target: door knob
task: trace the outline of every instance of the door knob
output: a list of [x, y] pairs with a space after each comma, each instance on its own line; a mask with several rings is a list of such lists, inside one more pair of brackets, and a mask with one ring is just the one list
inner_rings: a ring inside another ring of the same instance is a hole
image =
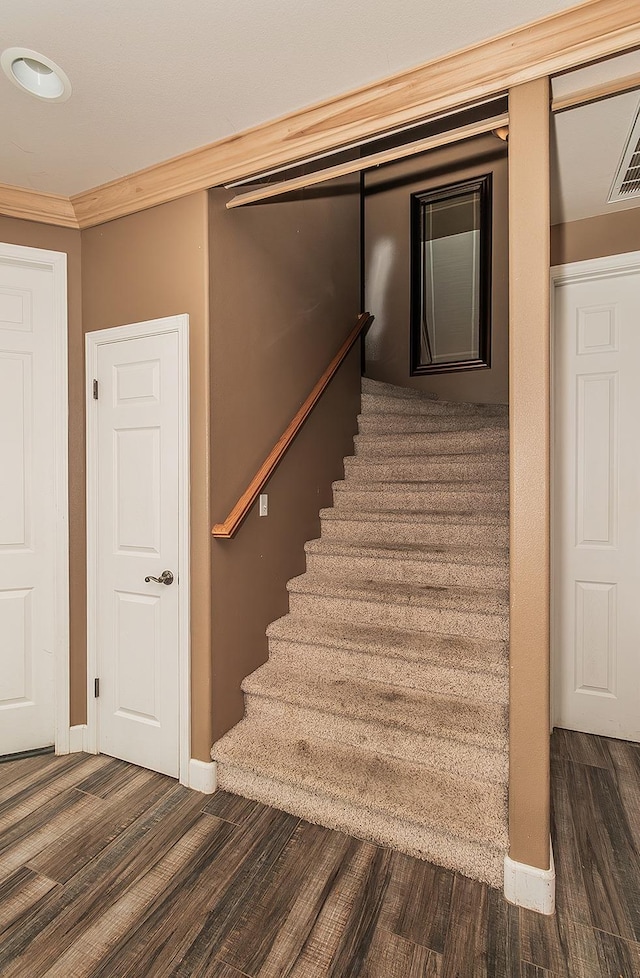
[[170, 585], [174, 582], [174, 577], [173, 573], [169, 570], [165, 570], [161, 573], [160, 577], [148, 576], [144, 579], [146, 583], [153, 582], [166, 585]]

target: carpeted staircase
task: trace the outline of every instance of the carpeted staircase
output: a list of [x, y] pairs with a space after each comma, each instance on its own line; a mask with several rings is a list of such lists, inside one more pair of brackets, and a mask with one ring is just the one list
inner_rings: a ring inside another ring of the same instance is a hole
[[500, 887], [507, 839], [508, 720], [508, 422], [506, 406], [444, 402], [410, 390], [363, 379], [362, 409], [353, 457], [345, 459], [345, 480], [334, 484], [334, 507], [321, 512], [321, 537], [306, 544], [307, 572], [289, 582], [290, 613], [268, 627], [270, 660], [245, 680], [246, 718], [213, 746], [219, 786], [359, 837], [399, 849]]

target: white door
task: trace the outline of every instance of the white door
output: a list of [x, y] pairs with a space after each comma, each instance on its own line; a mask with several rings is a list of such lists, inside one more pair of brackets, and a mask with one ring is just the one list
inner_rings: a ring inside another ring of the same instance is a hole
[[[53, 745], [55, 740], [55, 655], [67, 657], [68, 624], [63, 619], [66, 602], [58, 600], [67, 590], [67, 577], [59, 578], [58, 551], [61, 533], [65, 536], [66, 504], [59, 491], [59, 469], [65, 469], [63, 481], [66, 485], [66, 404], [60, 404], [60, 387], [66, 402], [66, 365], [58, 354], [66, 347], [65, 255], [0, 245], [0, 755]], [[68, 716], [60, 719], [68, 731]]]
[[90, 509], [95, 515], [95, 552], [90, 554], [95, 570], [95, 678], [99, 680], [96, 699], [97, 750], [172, 776], [179, 776], [180, 744], [180, 597], [185, 569], [181, 564], [180, 513], [184, 502], [181, 481], [182, 442], [186, 434], [181, 429], [181, 349], [175, 319], [103, 331], [94, 347], [92, 386], [97, 381], [96, 396], [88, 401], [95, 414], [89, 464], [94, 465], [89, 492], [95, 493]]
[[555, 356], [553, 612], [555, 676], [554, 693], [556, 725], [571, 729], [639, 742], [640, 738], [640, 254], [582, 263], [557, 269], [554, 292]]

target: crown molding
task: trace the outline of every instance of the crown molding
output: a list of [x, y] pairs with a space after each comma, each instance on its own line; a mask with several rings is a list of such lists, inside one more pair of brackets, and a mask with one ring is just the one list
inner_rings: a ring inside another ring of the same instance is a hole
[[[73, 227], [86, 228], [191, 194], [317, 154], [321, 154], [390, 129], [416, 122], [503, 92], [516, 85], [572, 68], [640, 46], [640, 13], [637, 0], [590, 0], [558, 13], [307, 108], [295, 112], [79, 194], [68, 199], [11, 188], [0, 189], [0, 212], [8, 213], [6, 206], [14, 206], [10, 215]], [[3, 191], [7, 190], [18, 196], [18, 208]]]
[[0, 184], [0, 215], [64, 227], [77, 229], [79, 226], [72, 203], [68, 197], [35, 191], [8, 185]]

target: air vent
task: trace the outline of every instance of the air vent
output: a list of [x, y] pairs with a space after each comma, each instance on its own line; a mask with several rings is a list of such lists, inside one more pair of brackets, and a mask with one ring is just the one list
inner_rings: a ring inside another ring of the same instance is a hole
[[640, 197], [640, 104], [639, 106], [608, 198], [608, 202], [613, 202], [625, 200], [635, 197]]

